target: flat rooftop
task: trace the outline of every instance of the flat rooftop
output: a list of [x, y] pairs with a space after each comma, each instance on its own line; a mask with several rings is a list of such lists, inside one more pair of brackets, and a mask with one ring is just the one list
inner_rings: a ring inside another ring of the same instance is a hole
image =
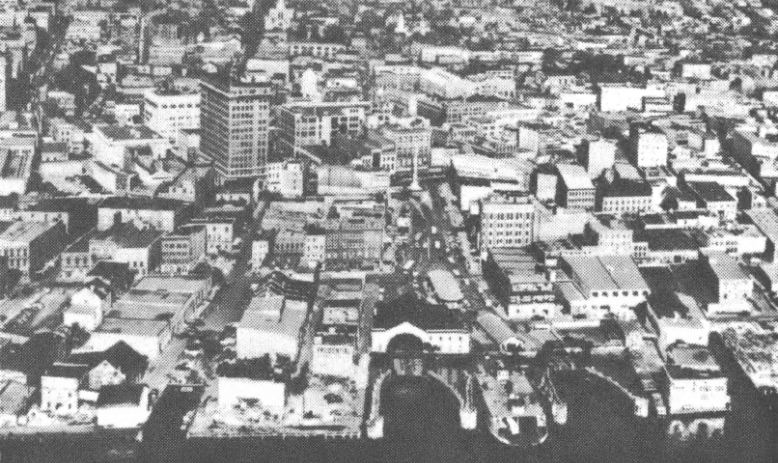
[[158, 337], [160, 332], [168, 328], [169, 324], [167, 321], [132, 318], [122, 318], [106, 317], [101, 325], [94, 333], [103, 333], [120, 334], [132, 336]]
[[94, 130], [101, 133], [107, 138], [116, 142], [139, 141], [144, 141], [158, 139], [162, 139], [162, 137], [145, 125], [130, 126], [113, 124], [111, 125], [98, 125], [94, 126]]

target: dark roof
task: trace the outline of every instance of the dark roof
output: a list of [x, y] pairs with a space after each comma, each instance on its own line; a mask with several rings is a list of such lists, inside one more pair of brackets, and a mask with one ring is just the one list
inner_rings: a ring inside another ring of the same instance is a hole
[[652, 190], [651, 185], [647, 183], [648, 182], [626, 179], [615, 179], [610, 185], [605, 188], [605, 197], [643, 197], [652, 195]]
[[56, 363], [47, 369], [44, 375], [50, 377], [72, 378], [79, 379], [79, 380], [85, 376], [89, 370], [88, 366], [83, 364], [61, 363]]
[[374, 322], [374, 327], [380, 329], [389, 329], [406, 322], [424, 330], [456, 330], [465, 328], [464, 323], [458, 319], [454, 312], [441, 305], [433, 305], [418, 299], [410, 292], [393, 300], [378, 304], [378, 309]]
[[735, 200], [726, 190], [725, 188], [718, 183], [714, 182], [688, 182], [689, 189], [699, 197], [702, 201], [709, 202], [714, 202], [727, 201], [734, 202]]
[[0, 208], [5, 209], [14, 209], [18, 204], [18, 197], [12, 196], [0, 196]]
[[142, 384], [128, 384], [124, 384], [103, 386], [100, 390], [97, 402], [97, 407], [106, 406], [128, 404], [138, 404], [140, 401], [146, 386]]
[[133, 222], [124, 223], [115, 225], [109, 229], [102, 231], [97, 231], [90, 240], [110, 240], [114, 242], [122, 248], [145, 248], [149, 246], [162, 236], [162, 232], [152, 228], [139, 229]]
[[278, 271], [274, 271], [263, 280], [257, 291], [260, 294], [268, 292], [275, 295], [280, 295], [290, 299], [296, 300], [307, 301], [313, 296], [315, 287], [314, 283], [306, 281], [294, 279]]
[[692, 235], [686, 231], [675, 229], [649, 229], [638, 232], [634, 241], [644, 241], [648, 243], [648, 247], [652, 251], [694, 250], [699, 249], [699, 245]]
[[113, 283], [127, 279], [132, 280], [135, 272], [131, 271], [128, 263], [111, 261], [100, 261], [88, 272], [87, 277], [98, 278], [104, 279], [113, 284]]
[[640, 267], [641, 274], [651, 289], [648, 300], [656, 314], [662, 318], [673, 317], [676, 313], [683, 316], [687, 315], [689, 310], [680, 300], [675, 290], [674, 277], [672, 271], [667, 267]]
[[140, 354], [123, 341], [120, 341], [104, 351], [77, 353], [68, 357], [68, 363], [87, 365], [90, 370], [104, 361], [106, 361], [130, 378], [136, 377], [145, 372], [148, 365], [148, 360], [145, 355]]
[[184, 202], [171, 199], [161, 198], [133, 197], [112, 197], [104, 199], [100, 204], [100, 208], [121, 209], [133, 209], [156, 210], [178, 210], [185, 206]]

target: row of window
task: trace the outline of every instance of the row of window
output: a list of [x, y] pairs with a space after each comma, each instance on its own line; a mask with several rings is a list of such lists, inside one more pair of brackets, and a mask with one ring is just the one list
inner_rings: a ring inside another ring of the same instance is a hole
[[630, 294], [635, 297], [642, 296], [648, 297], [648, 291], [646, 290], [641, 291], [637, 290], [630, 291], [626, 290], [622, 291], [610, 291], [612, 292], [604, 291], [592, 291], [591, 294], [592, 297], [608, 297], [610, 296], [617, 297], [620, 295], [626, 297], [630, 296]]

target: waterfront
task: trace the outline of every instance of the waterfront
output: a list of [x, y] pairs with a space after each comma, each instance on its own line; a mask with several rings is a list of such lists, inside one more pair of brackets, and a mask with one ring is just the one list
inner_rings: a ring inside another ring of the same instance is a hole
[[[558, 381], [559, 391], [567, 397], [570, 412], [568, 424], [560, 431], [553, 433], [547, 444], [535, 451], [505, 447], [486, 434], [464, 432], [457, 428], [455, 401], [440, 386], [428, 381], [403, 381], [385, 389], [386, 405], [391, 408], [386, 417], [386, 438], [382, 441], [307, 439], [268, 440], [244, 439], [188, 441], [179, 447], [160, 439], [147, 440], [142, 444], [147, 452], [130, 453], [136, 446], [133, 437], [77, 436], [67, 439], [28, 441], [5, 446], [2, 462], [49, 462], [53, 463], [142, 462], [200, 463], [213, 462], [362, 462], [437, 462], [490, 463], [541, 462], [545, 463], [612, 462], [658, 463], [663, 462], [775, 462], [775, 417], [738, 374], [732, 372], [732, 411], [726, 416], [723, 436], [701, 437], [694, 435], [681, 439], [668, 429], [672, 420], [639, 420], [629, 415], [621, 402], [596, 388], [580, 374]], [[170, 448], [181, 448], [182, 452], [170, 452]]]

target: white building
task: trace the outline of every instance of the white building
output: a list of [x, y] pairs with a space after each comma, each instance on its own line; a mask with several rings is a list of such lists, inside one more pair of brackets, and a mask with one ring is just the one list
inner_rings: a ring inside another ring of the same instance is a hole
[[55, 118], [49, 122], [50, 129], [50, 133], [56, 142], [63, 142], [67, 143], [69, 153], [81, 153], [84, 149], [84, 142], [86, 137], [84, 128], [74, 123], [67, 121], [63, 119]]
[[717, 412], [727, 411], [730, 407], [730, 397], [728, 393], [728, 380], [706, 346], [675, 345], [668, 348], [666, 352], [666, 398], [670, 414], [679, 414]]
[[184, 93], [176, 91], [149, 90], [144, 97], [144, 125], [171, 141], [176, 140], [180, 130], [200, 128], [200, 93]]
[[97, 425], [106, 428], [121, 428], [126, 429], [139, 427], [146, 422], [150, 413], [149, 388], [142, 384], [121, 384], [104, 386], [100, 389], [96, 406]]
[[40, 407], [42, 411], [51, 413], [58, 416], [73, 416], [78, 410], [80, 384], [89, 369], [86, 365], [77, 365], [56, 363], [48, 369], [41, 378], [41, 398]]
[[85, 330], [91, 332], [97, 329], [102, 322], [105, 310], [110, 302], [110, 295], [106, 294], [103, 298], [90, 288], [83, 288], [71, 296], [70, 306], [64, 310], [64, 324], [70, 326], [77, 324]]
[[372, 345], [371, 350], [374, 352], [384, 353], [388, 351], [389, 345], [395, 336], [402, 335], [409, 335], [418, 338], [422, 343], [433, 346], [436, 352], [443, 354], [468, 354], [470, 351], [470, 333], [465, 329], [436, 329], [434, 328], [425, 330], [415, 326], [409, 322], [406, 322], [389, 329], [374, 328], [371, 335]]
[[92, 134], [92, 150], [95, 158], [107, 165], [123, 166], [125, 162], [125, 153], [127, 149], [136, 148], [150, 148], [154, 158], [162, 158], [170, 147], [170, 140], [162, 137], [148, 127], [144, 126], [95, 125]]
[[305, 238], [303, 248], [302, 262], [310, 268], [314, 268], [318, 263], [322, 263], [325, 261], [326, 251], [326, 235], [323, 230], [315, 232], [307, 232]]
[[639, 124], [635, 124], [631, 127], [630, 134], [630, 156], [637, 167], [651, 167], [667, 165], [669, 146], [667, 136], [662, 132], [654, 127]]
[[264, 24], [265, 30], [271, 31], [274, 30], [287, 30], [291, 28], [294, 14], [294, 9], [286, 7], [284, 0], [279, 0], [274, 8], [269, 9], [264, 19]]
[[534, 203], [530, 197], [523, 194], [493, 193], [481, 202], [481, 249], [491, 249], [501, 247], [513, 247], [529, 245], [534, 241], [535, 210]]
[[476, 84], [455, 74], [449, 72], [441, 68], [434, 68], [427, 70], [423, 70], [420, 77], [419, 86], [421, 91], [428, 95], [445, 99], [466, 98], [473, 95], [476, 89]]
[[298, 356], [303, 328], [307, 318], [308, 307], [307, 303], [288, 299], [281, 295], [268, 295], [255, 296], [250, 303], [237, 327], [236, 342], [236, 350], [239, 358], [258, 358], [268, 354], [274, 357], [281, 355], [289, 358], [294, 361]]
[[355, 357], [354, 339], [348, 336], [328, 335], [324, 334], [315, 336], [311, 363], [310, 367], [313, 374], [350, 378], [354, 376], [356, 366], [354, 361]]
[[278, 193], [286, 198], [298, 198], [303, 196], [304, 192], [304, 166], [302, 162], [293, 160], [287, 160], [281, 162], [267, 163], [266, 170], [265, 187], [268, 191]]
[[599, 102], [600, 110], [604, 112], [620, 112], [630, 110], [641, 110], [643, 106], [643, 99], [647, 97], [662, 97], [666, 96], [665, 90], [658, 86], [648, 85], [644, 87], [621, 84], [600, 84], [599, 89]]
[[584, 141], [583, 152], [583, 164], [589, 176], [593, 179], [601, 175], [604, 170], [609, 169], [614, 166], [617, 148], [615, 140], [601, 139]]
[[752, 309], [749, 300], [753, 296], [754, 281], [739, 264], [737, 259], [721, 251], [716, 251], [702, 254], [700, 261], [703, 270], [702, 275], [712, 285], [717, 297], [717, 302], [708, 304], [708, 314], [740, 312], [748, 312]]

